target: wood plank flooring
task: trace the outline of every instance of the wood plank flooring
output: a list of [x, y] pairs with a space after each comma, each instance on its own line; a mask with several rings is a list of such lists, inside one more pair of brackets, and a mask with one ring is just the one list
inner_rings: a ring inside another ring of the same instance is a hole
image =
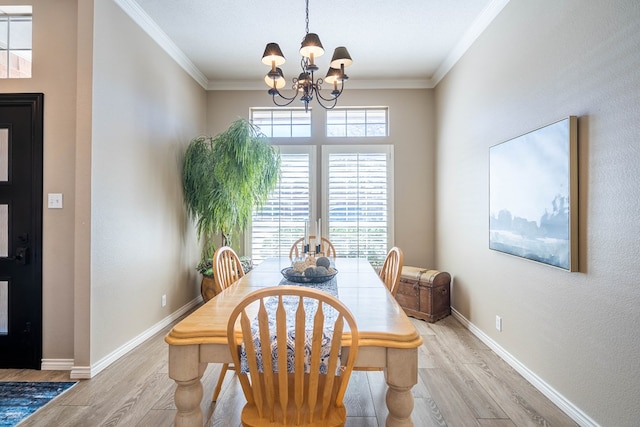
[[[450, 316], [434, 324], [412, 319], [425, 341], [419, 351], [419, 380], [413, 391], [415, 402], [413, 417], [415, 427], [447, 426], [511, 427], [516, 426], [578, 426], [573, 421], [467, 330], [454, 317]], [[163, 339], [169, 327], [117, 361], [92, 379], [81, 381], [64, 394], [21, 423], [20, 427], [36, 426], [59, 427], [130, 426], [159, 427], [172, 425], [175, 407], [173, 403], [174, 383], [167, 375], [167, 345]], [[386, 385], [383, 372], [359, 371], [353, 374], [346, 397], [348, 417], [347, 427], [384, 427], [387, 412], [385, 402]], [[207, 426], [226, 427], [239, 427], [239, 414], [244, 403], [244, 397], [233, 372], [227, 373], [221, 394], [217, 403], [209, 403], [220, 369], [220, 364], [210, 364], [203, 377], [204, 399], [202, 406]], [[69, 381], [69, 371], [0, 370], [0, 381]]]

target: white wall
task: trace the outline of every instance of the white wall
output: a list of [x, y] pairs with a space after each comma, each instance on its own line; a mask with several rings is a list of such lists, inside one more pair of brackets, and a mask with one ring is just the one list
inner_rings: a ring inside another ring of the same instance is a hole
[[[512, 0], [436, 89], [438, 165], [437, 174], [437, 266], [453, 273], [453, 307], [591, 419], [603, 426], [636, 426], [640, 417], [640, 371], [638, 363], [640, 348], [640, 288], [637, 283], [640, 248], [640, 152], [638, 141], [640, 130], [640, 4], [635, 0], [601, 1], [563, 0]], [[570, 115], [579, 115], [579, 273], [571, 273], [488, 250], [488, 147]], [[503, 332], [497, 332], [493, 325], [497, 314], [503, 317]]]
[[[347, 87], [339, 101], [339, 106], [389, 106], [389, 138], [326, 138], [325, 133], [325, 111], [314, 102], [310, 104], [314, 110], [312, 116], [312, 138], [308, 143], [313, 145], [336, 144], [392, 144], [394, 148], [394, 194], [395, 202], [394, 225], [395, 244], [403, 248], [405, 264], [433, 268], [435, 259], [434, 249], [435, 229], [434, 204], [435, 170], [435, 122], [433, 90], [354, 90]], [[208, 91], [207, 112], [208, 133], [213, 135], [223, 132], [236, 117], [249, 117], [250, 107], [273, 107], [266, 85], [264, 91]], [[275, 144], [300, 144], [299, 140], [290, 141], [284, 138], [271, 140]], [[293, 106], [297, 107], [302, 105], [296, 102]]]

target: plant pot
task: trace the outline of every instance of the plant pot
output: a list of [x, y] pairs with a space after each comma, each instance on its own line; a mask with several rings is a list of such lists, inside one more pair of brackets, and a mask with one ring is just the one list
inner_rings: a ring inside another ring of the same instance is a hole
[[203, 275], [201, 285], [201, 294], [205, 302], [206, 302], [213, 298], [217, 294], [215, 285], [215, 281], [213, 276], [207, 276]]

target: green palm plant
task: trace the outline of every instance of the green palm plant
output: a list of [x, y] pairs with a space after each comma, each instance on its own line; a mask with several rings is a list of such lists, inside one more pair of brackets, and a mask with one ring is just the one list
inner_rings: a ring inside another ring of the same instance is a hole
[[188, 213], [197, 223], [197, 236], [203, 243], [201, 265], [211, 259], [215, 250], [214, 238], [218, 234], [222, 236], [222, 244], [230, 246], [235, 233], [244, 231], [251, 217], [254, 208], [263, 206], [268, 196], [276, 187], [279, 178], [280, 166], [280, 153], [258, 129], [246, 119], [240, 118], [233, 122], [226, 131], [213, 137], [202, 136], [192, 139], [186, 151], [183, 169], [183, 190]]

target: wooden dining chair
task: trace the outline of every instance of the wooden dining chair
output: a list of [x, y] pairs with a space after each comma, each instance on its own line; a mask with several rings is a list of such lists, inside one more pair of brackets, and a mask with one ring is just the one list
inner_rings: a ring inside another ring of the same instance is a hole
[[[242, 411], [241, 420], [243, 426], [290, 425], [321, 426], [342, 426], [346, 420], [346, 411], [343, 400], [358, 350], [358, 329], [352, 314], [344, 304], [330, 294], [309, 287], [281, 285], [257, 290], [244, 297], [234, 309], [229, 319], [227, 330], [227, 337], [232, 358], [247, 402]], [[268, 354], [264, 355], [265, 342]]]
[[[244, 276], [244, 271], [238, 256], [232, 248], [227, 246], [224, 246], [217, 249], [213, 257], [213, 269], [216, 291], [218, 293], [225, 289]], [[216, 401], [220, 393], [226, 372], [231, 368], [228, 363], [224, 363], [221, 370], [217, 383], [212, 396], [212, 401]]]
[[393, 247], [389, 250], [379, 275], [393, 296], [395, 297], [397, 292], [403, 265], [403, 251], [398, 247]]
[[[336, 258], [336, 252], [335, 248], [329, 239], [321, 236], [321, 252], [326, 256]], [[304, 237], [295, 241], [291, 247], [289, 257], [291, 259], [299, 257], [304, 253], [303, 242], [304, 244]], [[316, 237], [312, 235], [309, 236], [310, 246], [315, 252], [315, 241]]]

